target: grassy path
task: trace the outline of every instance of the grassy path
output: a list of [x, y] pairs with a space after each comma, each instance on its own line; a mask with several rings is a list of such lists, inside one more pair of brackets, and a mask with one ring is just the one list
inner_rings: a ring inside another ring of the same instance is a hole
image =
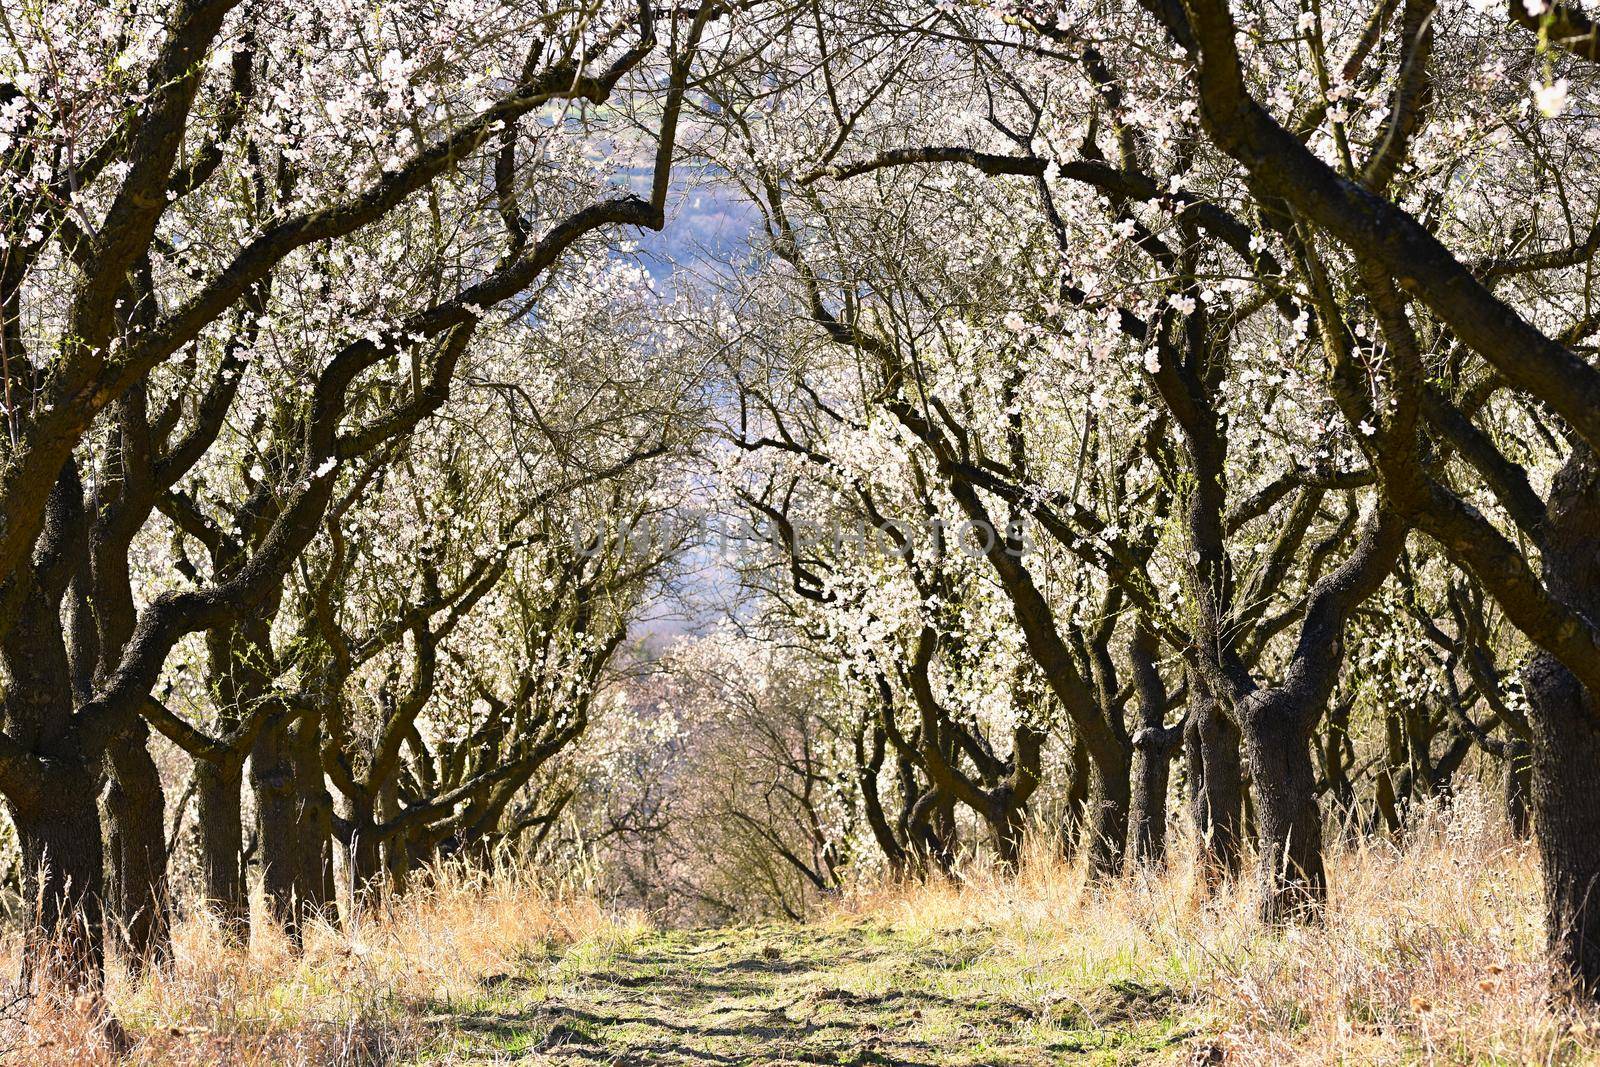
[[1125, 981], [1074, 994], [1059, 972], [1035, 971], [980, 931], [909, 932], [860, 923], [653, 933], [612, 945], [579, 944], [561, 955], [523, 958], [514, 972], [487, 978], [479, 1000], [435, 1006], [427, 1024], [437, 1032], [429, 1062], [589, 1065], [778, 1064], [1021, 1065], [1060, 1063], [1184, 1062], [1191, 1031], [1184, 1026], [1182, 1007], [1166, 989]]

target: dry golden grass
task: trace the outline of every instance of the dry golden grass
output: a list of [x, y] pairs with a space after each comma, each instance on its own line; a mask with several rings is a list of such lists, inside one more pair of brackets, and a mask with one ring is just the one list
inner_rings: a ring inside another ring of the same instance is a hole
[[[1140, 1045], [1123, 1043], [1118, 1059], [1246, 1063], [1600, 1063], [1596, 1016], [1551, 1003], [1540, 922], [1539, 881], [1532, 846], [1510, 840], [1489, 804], [1470, 797], [1419, 817], [1403, 847], [1379, 840], [1332, 847], [1332, 904], [1322, 925], [1280, 932], [1259, 927], [1248, 887], [1208, 894], [1196, 883], [1181, 841], [1169, 870], [1097, 886], [1040, 840], [1019, 876], [969, 869], [958, 882], [862, 888], [807, 929], [846, 961], [864, 937], [908, 977], [926, 968], [926, 986], [962, 1003], [1027, 1006], [1044, 1034], [1071, 1028], [1057, 1006], [1093, 1003], [1097, 992], [1141, 990]], [[617, 958], [652, 935], [644, 918], [610, 913], [590, 900], [545, 891], [531, 878], [503, 871], [483, 877], [440, 876], [380, 909], [353, 930], [313, 929], [301, 954], [274, 936], [258, 936], [249, 953], [227, 946], [209, 921], [192, 917], [179, 926], [175, 964], [138, 982], [113, 972], [107, 999], [133, 1040], [125, 1060], [95, 1034], [90, 1004], [32, 1005], [24, 1032], [17, 1011], [0, 1038], [0, 1060], [33, 1063], [353, 1064], [405, 1060], [449, 1044], [450, 1019], [483, 1002], [487, 975], [537, 974], [539, 996], [582, 1005], [595, 992], [573, 960]], [[771, 929], [707, 934], [732, 953], [745, 937], [783, 938]], [[808, 981], [832, 987], [831, 956], [818, 952]], [[535, 1027], [517, 1042], [537, 1057], [545, 1039]], [[968, 955], [952, 970], [951, 944]]]
[[176, 926], [174, 964], [136, 981], [113, 966], [105, 999], [133, 1044], [118, 1055], [96, 1024], [93, 1006], [85, 1001], [39, 1003], [11, 1012], [10, 1032], [0, 1032], [0, 1062], [11, 1062], [2, 1050], [10, 1049], [21, 1062], [44, 1064], [360, 1064], [392, 1062], [418, 1050], [427, 1036], [422, 1019], [437, 1005], [473, 996], [484, 977], [511, 968], [520, 956], [552, 952], [578, 941], [626, 940], [645, 928], [637, 916], [607, 913], [590, 899], [553, 894], [512, 871], [479, 877], [440, 872], [347, 930], [323, 924], [307, 932], [303, 952], [294, 952], [283, 936], [260, 927], [248, 953], [226, 942], [218, 926], [203, 915], [187, 918]]
[[1532, 845], [1511, 840], [1492, 805], [1468, 796], [1452, 807], [1421, 813], [1402, 848], [1382, 839], [1332, 845], [1330, 858], [1332, 905], [1321, 925], [1282, 931], [1265, 930], [1254, 919], [1255, 900], [1247, 886], [1208, 895], [1198, 884], [1181, 842], [1169, 871], [1102, 886], [1089, 883], [1080, 870], [1036, 852], [1015, 879], [970, 871], [958, 882], [867, 891], [845, 909], [851, 918], [876, 917], [902, 927], [985, 929], [993, 933], [1021, 977], [1084, 989], [1126, 980], [1169, 987], [1177, 992], [1186, 1024], [1197, 1032], [1188, 1052], [1200, 1063], [1206, 1052], [1240, 1064], [1513, 1063], [1600, 1062], [1600, 1026], [1595, 1015], [1552, 1003], [1544, 946], [1537, 858]]

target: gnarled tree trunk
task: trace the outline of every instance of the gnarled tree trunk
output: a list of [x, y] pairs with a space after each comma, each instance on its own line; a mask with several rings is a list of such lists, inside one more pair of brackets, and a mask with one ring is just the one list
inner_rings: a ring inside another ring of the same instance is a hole
[[1285, 708], [1281, 694], [1258, 693], [1241, 705], [1240, 710], [1255, 802], [1261, 918], [1271, 924], [1315, 919], [1327, 898], [1327, 881], [1322, 852], [1321, 818], [1315, 790], [1316, 784], [1304, 709]]
[[[7, 684], [3, 706], [7, 734], [39, 758], [25, 789], [9, 790], [6, 799], [19, 842], [24, 898], [31, 911], [23, 949], [21, 976], [25, 986], [44, 981], [84, 987], [97, 986], [104, 976], [104, 862], [99, 805], [101, 758], [86, 756], [75, 730], [72, 673], [58, 605], [65, 582], [52, 589], [33, 582], [15, 622], [0, 643]], [[76, 498], [76, 483], [57, 488], [55, 503]]]
[[1595, 777], [1600, 765], [1600, 706], [1554, 658], [1539, 654], [1526, 672], [1525, 684], [1533, 709], [1532, 792], [1536, 833], [1544, 878], [1550, 948], [1583, 992], [1592, 995], [1600, 992], [1600, 809]]
[[[1533, 712], [1530, 773], [1535, 832], [1544, 876], [1549, 945], [1577, 990], [1590, 997], [1600, 995], [1600, 789], [1595, 782], [1600, 763], [1600, 693], [1585, 690], [1568, 668], [1546, 653], [1535, 656], [1523, 679]], [[1589, 448], [1578, 445], [1553, 482], [1549, 498], [1549, 534], [1545, 545], [1544, 578], [1554, 594], [1592, 619], [1600, 617], [1600, 460]]]

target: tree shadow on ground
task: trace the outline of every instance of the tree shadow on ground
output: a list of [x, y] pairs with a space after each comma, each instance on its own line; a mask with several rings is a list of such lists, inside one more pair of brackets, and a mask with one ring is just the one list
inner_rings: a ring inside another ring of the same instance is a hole
[[529, 962], [527, 973], [500, 974], [484, 979], [485, 1003], [479, 1010], [435, 1014], [448, 1062], [481, 1062], [521, 1058], [541, 1064], [687, 1065], [882, 1065], [886, 1067], [1029, 1067], [1110, 1054], [1119, 1062], [1135, 1062], [1190, 1036], [1170, 1021], [1174, 998], [1166, 988], [1111, 982], [1083, 997], [1043, 996], [1026, 1003], [1006, 995], [1007, 974], [983, 971], [984, 951], [953, 936], [947, 942], [890, 935], [860, 927], [771, 927], [726, 931], [659, 933], [610, 956]]

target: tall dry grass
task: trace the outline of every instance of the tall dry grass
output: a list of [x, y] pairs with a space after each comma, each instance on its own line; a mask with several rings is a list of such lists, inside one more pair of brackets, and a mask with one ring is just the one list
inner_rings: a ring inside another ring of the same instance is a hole
[[[1129, 980], [1174, 991], [1165, 1009], [1194, 1040], [1169, 1059], [1249, 1064], [1530, 1063], [1600, 1062], [1597, 1016], [1552, 1002], [1544, 953], [1539, 880], [1532, 846], [1511, 840], [1490, 801], [1470, 796], [1418, 814], [1403, 845], [1384, 840], [1335, 841], [1330, 848], [1331, 905], [1321, 925], [1276, 932], [1257, 925], [1248, 884], [1207, 893], [1181, 839], [1168, 869], [1096, 885], [1039, 834], [1017, 876], [973, 866], [954, 882], [861, 887], [821, 922], [888, 924], [905, 933], [972, 931], [991, 957], [985, 973], [1015, 998], [1064, 999]], [[439, 1035], [439, 1018], [482, 1001], [483, 979], [583, 940], [599, 951], [627, 945], [650, 928], [641, 916], [612, 913], [583, 895], [553, 892], [526, 875], [504, 869], [477, 877], [440, 872], [349, 928], [315, 927], [298, 953], [271, 933], [259, 934], [248, 952], [229, 945], [204, 916], [180, 922], [173, 965], [136, 981], [113, 967], [106, 1000], [132, 1041], [121, 1057], [99, 1033], [91, 1003], [0, 1003], [0, 1061], [45, 1064], [364, 1064], [406, 1059]], [[15, 974], [14, 954], [0, 965]]]
[[1541, 886], [1533, 844], [1513, 840], [1491, 799], [1469, 795], [1418, 812], [1403, 844], [1383, 839], [1333, 840], [1330, 849], [1331, 904], [1321, 925], [1282, 930], [1264, 929], [1255, 919], [1256, 896], [1248, 884], [1210, 893], [1197, 881], [1187, 844], [1178, 841], [1170, 868], [1107, 885], [1094, 884], [1040, 837], [1015, 878], [982, 869], [965, 871], [959, 881], [866, 890], [846, 905], [847, 917], [872, 916], [903, 928], [986, 929], [996, 937], [995, 950], [1012, 958], [1038, 982], [1093, 987], [1124, 979], [1170, 987], [1196, 1035], [1190, 1050], [1196, 1061], [1254, 1064], [1555, 1063], [1600, 1061], [1600, 1018], [1552, 1000], [1541, 913]]
[[[302, 952], [260, 921], [248, 952], [229, 942], [217, 924], [200, 914], [177, 923], [173, 963], [136, 979], [114, 964], [109, 972], [104, 1005], [126, 1036], [119, 1047], [106, 1035], [105, 1012], [88, 999], [41, 998], [11, 1004], [0, 1023], [0, 1061], [36, 1064], [134, 1064], [349, 1065], [393, 1062], [421, 1050], [433, 1035], [429, 1018], [481, 996], [483, 978], [513, 969], [520, 957], [549, 954], [580, 940], [631, 939], [646, 929], [640, 916], [609, 913], [587, 897], [553, 892], [526, 875], [504, 869], [469, 876], [455, 870], [431, 872], [403, 896], [384, 902], [350, 929], [321, 923], [306, 932]], [[2, 966], [15, 975], [15, 946]]]

